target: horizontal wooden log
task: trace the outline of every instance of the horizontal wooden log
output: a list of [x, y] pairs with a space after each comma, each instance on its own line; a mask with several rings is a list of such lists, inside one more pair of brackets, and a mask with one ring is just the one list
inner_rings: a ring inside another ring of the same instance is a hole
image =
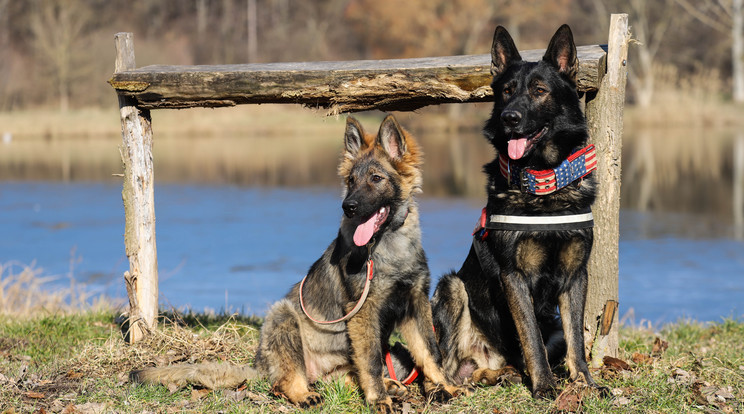
[[[285, 103], [301, 104], [310, 107], [328, 108], [330, 113], [350, 112], [374, 109], [389, 110], [413, 110], [424, 106], [446, 103], [487, 101], [491, 99], [490, 54], [461, 56], [407, 59], [225, 65], [175, 66], [154, 65], [115, 73], [109, 81], [119, 95], [133, 98], [139, 107], [147, 109], [232, 106], [240, 104]], [[592, 91], [597, 89], [605, 72], [605, 47], [598, 45], [577, 47], [580, 65], [578, 85], [580, 91]], [[524, 60], [535, 61], [540, 60], [545, 50], [520, 51]]]

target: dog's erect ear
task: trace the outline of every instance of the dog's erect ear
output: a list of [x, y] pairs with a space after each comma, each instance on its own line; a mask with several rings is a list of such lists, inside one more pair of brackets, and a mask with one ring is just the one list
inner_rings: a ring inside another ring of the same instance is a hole
[[492, 76], [498, 76], [502, 74], [511, 63], [522, 60], [522, 59], [518, 51], [512, 38], [504, 27], [499, 26], [495, 29], [491, 52], [491, 72]]
[[543, 60], [555, 66], [560, 72], [565, 74], [571, 79], [575, 81], [579, 65], [576, 48], [571, 30], [569, 26], [565, 24], [559, 28], [551, 39], [545, 54]]
[[344, 139], [345, 151], [352, 156], [356, 156], [359, 152], [363, 145], [365, 145], [363, 128], [359, 122], [353, 117], [349, 116], [347, 119]]
[[400, 159], [407, 150], [404, 132], [396, 120], [393, 115], [389, 115], [383, 120], [378, 133], [378, 141], [392, 159]]

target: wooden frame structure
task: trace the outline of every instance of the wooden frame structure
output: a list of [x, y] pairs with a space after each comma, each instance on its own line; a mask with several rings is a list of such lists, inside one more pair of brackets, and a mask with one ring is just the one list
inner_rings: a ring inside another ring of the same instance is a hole
[[[117, 54], [115, 72], [109, 82], [118, 94], [122, 125], [124, 174], [123, 198], [126, 218], [125, 243], [131, 269], [124, 274], [130, 303], [129, 341], [136, 341], [157, 325], [158, 287], [152, 159], [152, 134], [150, 113], [151, 109], [232, 106], [240, 104], [290, 103], [327, 108], [330, 114], [376, 109], [387, 110], [413, 110], [424, 106], [445, 103], [483, 102], [491, 99], [490, 55], [363, 61], [184, 66], [168, 66], [158, 65], [136, 68], [132, 33], [118, 33], [115, 37]], [[627, 74], [626, 63], [629, 37], [627, 14], [612, 15], [608, 45], [578, 46], [579, 65], [578, 88], [586, 95], [586, 111], [592, 139], [597, 147], [600, 190], [595, 209], [595, 245], [590, 264], [589, 294], [585, 314], [585, 334], [587, 350], [591, 350], [594, 364], [601, 363], [601, 356], [617, 354], [617, 336], [618, 266], [620, 159], [623, 107]], [[525, 60], [540, 60], [545, 50], [519, 51]]]

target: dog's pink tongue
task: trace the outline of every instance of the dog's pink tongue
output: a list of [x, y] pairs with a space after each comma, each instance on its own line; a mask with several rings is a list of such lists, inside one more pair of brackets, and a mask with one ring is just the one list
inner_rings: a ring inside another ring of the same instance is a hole
[[510, 159], [516, 160], [522, 158], [524, 154], [527, 144], [527, 138], [520, 138], [516, 139], [511, 139], [508, 143], [508, 152]]
[[379, 211], [373, 215], [365, 222], [361, 224], [357, 227], [353, 237], [354, 243], [358, 246], [363, 246], [369, 243], [375, 232], [376, 222], [380, 213]]

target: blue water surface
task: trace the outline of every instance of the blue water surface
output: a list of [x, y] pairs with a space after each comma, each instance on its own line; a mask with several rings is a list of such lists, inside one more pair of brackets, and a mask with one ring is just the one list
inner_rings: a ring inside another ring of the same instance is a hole
[[[336, 236], [341, 214], [340, 189], [265, 189], [224, 186], [156, 185], [156, 224], [161, 305], [165, 307], [238, 311], [248, 314], [264, 314], [270, 304], [283, 296], [303, 275]], [[47, 289], [68, 288], [71, 276], [78, 283], [84, 283], [90, 291], [116, 298], [126, 298], [122, 275], [128, 268], [123, 239], [124, 219], [120, 184], [94, 183], [1, 182], [0, 187], [0, 263], [4, 265], [3, 277], [29, 263], [43, 269], [43, 275], [58, 277]], [[725, 317], [740, 318], [744, 313], [744, 243], [722, 237], [697, 238], [679, 230], [689, 225], [686, 215], [664, 216], [663, 221], [648, 213], [630, 212], [621, 213], [620, 270], [620, 315], [630, 322], [648, 321], [657, 324], [688, 318], [703, 321], [718, 321]], [[474, 224], [482, 206], [474, 200], [426, 198], [420, 200], [422, 232], [434, 284], [442, 273], [459, 268], [468, 251]], [[651, 232], [648, 223], [655, 224]]]

